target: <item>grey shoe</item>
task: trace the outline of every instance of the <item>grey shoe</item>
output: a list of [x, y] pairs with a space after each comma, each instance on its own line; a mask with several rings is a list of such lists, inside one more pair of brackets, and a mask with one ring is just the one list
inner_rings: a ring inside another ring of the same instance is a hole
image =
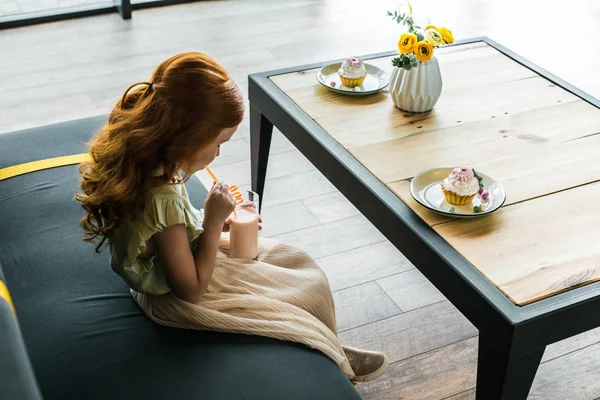
[[344, 351], [355, 374], [355, 377], [351, 380], [354, 382], [367, 382], [372, 381], [380, 377], [386, 372], [388, 365], [388, 360], [384, 353], [364, 350], [343, 346]]

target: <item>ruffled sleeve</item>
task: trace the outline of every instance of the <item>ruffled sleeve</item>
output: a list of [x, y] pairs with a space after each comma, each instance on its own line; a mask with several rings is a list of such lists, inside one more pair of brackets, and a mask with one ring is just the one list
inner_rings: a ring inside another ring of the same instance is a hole
[[136, 220], [129, 230], [129, 235], [122, 264], [122, 276], [133, 289], [147, 293], [165, 293], [170, 291], [164, 268], [155, 255], [143, 260], [137, 257], [147, 249], [146, 243], [152, 236], [168, 227], [180, 224], [185, 225], [189, 242], [195, 241], [202, 232], [203, 210], [196, 210], [186, 198], [174, 193], [173, 195], [167, 194], [158, 194], [151, 197], [148, 201], [144, 211]]

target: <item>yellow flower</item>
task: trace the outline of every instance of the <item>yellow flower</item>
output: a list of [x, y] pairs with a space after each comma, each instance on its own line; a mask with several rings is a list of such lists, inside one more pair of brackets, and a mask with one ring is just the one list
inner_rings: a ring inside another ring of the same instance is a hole
[[440, 32], [439, 33], [436, 29], [430, 28], [425, 30], [425, 39], [429, 42], [434, 46], [440, 46], [445, 44], [442, 36]]
[[432, 44], [427, 41], [419, 41], [415, 49], [415, 54], [418, 60], [422, 62], [426, 62], [430, 60], [432, 58], [433, 54], [433, 48]]
[[451, 31], [444, 27], [442, 27], [438, 29], [439, 33], [441, 34], [443, 39], [446, 44], [450, 44], [454, 43], [454, 39]]
[[432, 25], [427, 25], [425, 28], [425, 30], [432, 29], [438, 30], [438, 28], [436, 26]]
[[413, 52], [418, 41], [416, 34], [405, 33], [400, 36], [398, 43], [398, 48], [401, 54], [409, 54]]

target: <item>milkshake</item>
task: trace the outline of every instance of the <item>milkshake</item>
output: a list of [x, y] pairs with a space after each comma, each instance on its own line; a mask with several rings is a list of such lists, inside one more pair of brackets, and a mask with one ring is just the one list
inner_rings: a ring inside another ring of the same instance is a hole
[[258, 256], [258, 195], [253, 192], [249, 191], [247, 192], [242, 192], [244, 201], [236, 206], [235, 212], [231, 215], [229, 228], [230, 232], [230, 239], [231, 257], [235, 258], [254, 259]]

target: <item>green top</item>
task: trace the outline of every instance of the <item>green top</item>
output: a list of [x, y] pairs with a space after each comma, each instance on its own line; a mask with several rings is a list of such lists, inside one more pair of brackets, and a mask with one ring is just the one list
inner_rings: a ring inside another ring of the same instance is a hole
[[156, 233], [167, 227], [183, 223], [187, 228], [187, 234], [191, 250], [195, 251], [199, 237], [202, 232], [203, 210], [197, 210], [191, 205], [187, 191], [183, 183], [155, 188], [150, 191], [145, 208], [133, 221], [122, 225], [114, 231], [113, 239], [109, 241], [112, 269], [125, 280], [130, 287], [138, 292], [149, 294], [163, 294], [172, 291], [167, 278], [165, 268], [158, 254], [158, 250], [149, 258], [139, 259], [138, 255], [145, 251], [147, 241]]

